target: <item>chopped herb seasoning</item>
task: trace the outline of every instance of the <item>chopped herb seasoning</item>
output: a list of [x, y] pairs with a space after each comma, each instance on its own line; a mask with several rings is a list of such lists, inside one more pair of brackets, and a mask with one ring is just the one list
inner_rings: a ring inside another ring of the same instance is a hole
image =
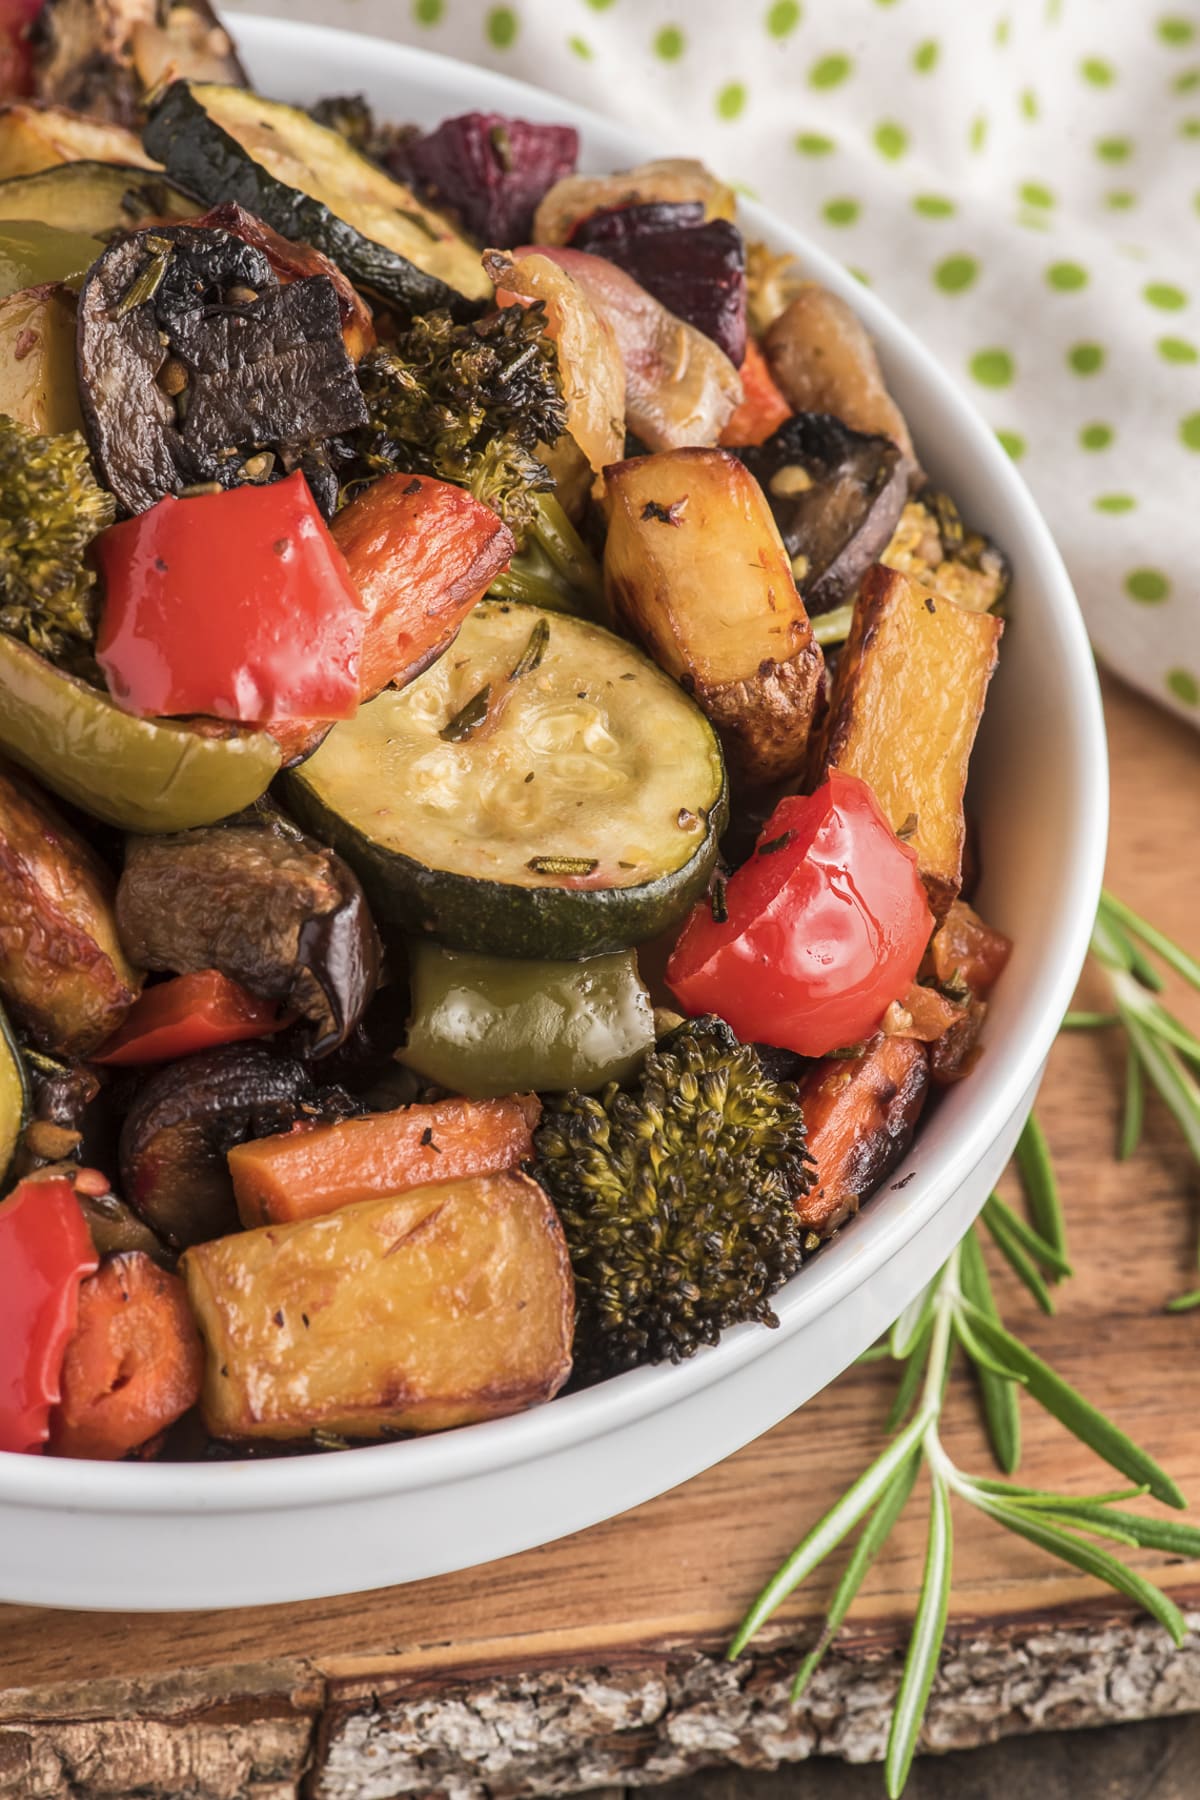
[[530, 858], [526, 865], [531, 872], [544, 875], [584, 876], [592, 873], [598, 867], [598, 859], [563, 855], [540, 855]]
[[533, 627], [527, 646], [511, 671], [509, 679], [515, 681], [535, 671], [539, 666], [545, 653], [550, 633], [549, 622], [544, 618], [540, 618]]
[[486, 720], [491, 694], [491, 684], [487, 683], [447, 722], [438, 735], [444, 742], [459, 742], [465, 740]]

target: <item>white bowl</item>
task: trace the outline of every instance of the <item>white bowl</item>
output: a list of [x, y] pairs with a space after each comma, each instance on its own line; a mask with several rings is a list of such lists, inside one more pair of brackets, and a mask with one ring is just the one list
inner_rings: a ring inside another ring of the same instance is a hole
[[[991, 433], [908, 329], [828, 257], [757, 207], [744, 206], [749, 230], [799, 254], [811, 272], [853, 304], [871, 330], [926, 467], [1010, 554], [1016, 571], [1011, 616], [971, 778], [985, 869], [981, 908], [1017, 945], [988, 1017], [986, 1056], [970, 1079], [946, 1095], [887, 1188], [778, 1296], [779, 1330], [744, 1325], [684, 1365], [644, 1368], [526, 1414], [423, 1439], [310, 1458], [219, 1464], [101, 1464], [0, 1454], [0, 1598], [12, 1602], [129, 1611], [243, 1606], [369, 1589], [463, 1568], [549, 1541], [632, 1507], [696, 1474], [765, 1431], [837, 1376], [889, 1323], [936, 1270], [973, 1219], [1010, 1153], [1082, 964], [1101, 883], [1107, 816], [1106, 745], [1092, 655], [1062, 561], [1023, 484]], [[656, 146], [545, 93], [445, 58], [326, 28], [239, 17], [234, 25], [251, 74], [268, 94], [307, 103], [323, 94], [362, 90], [385, 116], [428, 123], [475, 107], [578, 125], [585, 170], [622, 168], [656, 153]]]

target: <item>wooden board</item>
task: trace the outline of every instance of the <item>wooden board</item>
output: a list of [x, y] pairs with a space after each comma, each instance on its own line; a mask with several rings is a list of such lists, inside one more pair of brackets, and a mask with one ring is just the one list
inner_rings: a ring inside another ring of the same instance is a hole
[[[312, 1800], [360, 1800], [392, 1794], [519, 1795], [670, 1778], [714, 1760], [759, 1767], [824, 1751], [859, 1759], [878, 1755], [923, 1552], [923, 1507], [915, 1504], [867, 1582], [852, 1625], [802, 1708], [788, 1710], [785, 1680], [830, 1591], [823, 1574], [798, 1593], [764, 1643], [731, 1670], [719, 1654], [744, 1606], [782, 1555], [877, 1451], [892, 1384], [884, 1366], [860, 1367], [756, 1444], [670, 1494], [589, 1532], [476, 1571], [366, 1596], [234, 1613], [139, 1618], [0, 1608], [0, 1796], [32, 1800], [186, 1792], [204, 1800], [284, 1800], [305, 1774]], [[1167, 1119], [1151, 1107], [1146, 1147], [1124, 1167], [1112, 1158], [1122, 1068], [1118, 1041], [1089, 1033], [1059, 1041], [1039, 1106], [1064, 1184], [1076, 1278], [1059, 1290], [1059, 1317], [1043, 1319], [1003, 1266], [994, 1271], [1002, 1310], [1025, 1338], [1139, 1438], [1200, 1501], [1200, 1443], [1188, 1379], [1200, 1340], [1200, 1315], [1166, 1316], [1163, 1302], [1192, 1282], [1200, 1217], [1195, 1168]], [[930, 1716], [930, 1744], [940, 1748], [1048, 1726], [1200, 1709], [1200, 1641], [1172, 1658], [1161, 1633], [1089, 1582], [959, 1507], [950, 1641]], [[1189, 731], [1112, 683], [1107, 690], [1114, 773], [1112, 885], [1180, 941], [1200, 945], [1200, 917], [1191, 880], [1200, 833], [1200, 745]], [[1074, 1490], [1104, 1485], [1102, 1468], [1036, 1408], [1025, 1406], [1024, 1478]], [[964, 1468], [987, 1468], [968, 1375], [957, 1377], [948, 1410], [947, 1446]], [[1170, 1565], [1147, 1551], [1129, 1559], [1152, 1572], [1200, 1615], [1200, 1565]]]

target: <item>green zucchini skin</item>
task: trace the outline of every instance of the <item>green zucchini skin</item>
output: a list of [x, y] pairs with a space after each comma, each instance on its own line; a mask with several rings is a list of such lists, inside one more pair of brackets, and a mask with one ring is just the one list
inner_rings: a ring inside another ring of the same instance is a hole
[[11, 1163], [31, 1111], [32, 1095], [27, 1071], [11, 1026], [4, 1012], [0, 1008], [0, 1198], [7, 1190], [7, 1178]]
[[[414, 936], [429, 936], [446, 947], [512, 958], [568, 961], [623, 950], [653, 938], [677, 923], [706, 891], [729, 812], [724, 766], [711, 727], [686, 696], [637, 650], [596, 625], [533, 608], [483, 602], [476, 612], [485, 621], [499, 610], [521, 616], [520, 639], [529, 633], [525, 620], [549, 619], [551, 632], [577, 634], [582, 659], [609, 657], [614, 668], [638, 672], [647, 683], [662, 686], [662, 698], [640, 696], [645, 718], [656, 721], [667, 707], [680, 709], [678, 730], [688, 737], [695, 765], [679, 776], [678, 805], [686, 807], [698, 829], [690, 855], [678, 865], [635, 885], [582, 887], [522, 884], [519, 878], [497, 880], [423, 862], [394, 844], [379, 842], [369, 828], [369, 808], [380, 800], [380, 781], [372, 781], [369, 761], [360, 780], [354, 765], [361, 758], [353, 734], [359, 723], [359, 745], [396, 714], [386, 710], [368, 720], [373, 708], [394, 709], [418, 688], [387, 692], [334, 730], [313, 759], [281, 777], [289, 809], [317, 836], [334, 847], [357, 872], [378, 917]], [[538, 827], [519, 834], [513, 854], [516, 862], [537, 844]], [[394, 775], [397, 809], [405, 807], [405, 769]], [[362, 813], [339, 797], [348, 784], [362, 799]], [[472, 619], [457, 643], [469, 642]], [[423, 679], [437, 675], [438, 664]]]
[[148, 153], [163, 164], [172, 179], [201, 194], [207, 202], [234, 201], [290, 240], [308, 243], [331, 258], [352, 282], [413, 314], [446, 307], [459, 320], [478, 318], [485, 308], [396, 252], [366, 237], [318, 201], [272, 176], [207, 112], [202, 99], [204, 86], [177, 80], [167, 88], [144, 128], [143, 141]]
[[55, 165], [41, 171], [0, 181], [0, 220], [38, 221], [63, 230], [98, 235], [115, 230], [134, 230], [151, 220], [181, 220], [198, 216], [206, 209], [206, 202], [187, 194], [161, 175], [144, 168], [91, 161]]

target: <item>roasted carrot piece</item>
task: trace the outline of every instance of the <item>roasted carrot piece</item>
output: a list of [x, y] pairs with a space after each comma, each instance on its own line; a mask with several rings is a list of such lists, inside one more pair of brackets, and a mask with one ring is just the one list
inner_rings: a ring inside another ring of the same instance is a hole
[[198, 1402], [204, 1370], [204, 1353], [181, 1278], [157, 1266], [143, 1251], [111, 1256], [81, 1285], [77, 1328], [67, 1347], [62, 1372], [60, 1402], [51, 1419], [50, 1449], [58, 1455], [112, 1461], [145, 1444]]
[[879, 1035], [855, 1058], [831, 1058], [818, 1063], [799, 1083], [811, 1154], [816, 1164], [813, 1186], [797, 1205], [801, 1221], [825, 1238], [856, 1212], [860, 1203], [878, 1186], [906, 1149], [929, 1090], [928, 1054], [924, 1045], [914, 1039]]
[[747, 339], [746, 351], [740, 372], [743, 386], [743, 399], [726, 424], [718, 441], [725, 447], [745, 447], [760, 445], [792, 415], [792, 409], [772, 378], [766, 359], [753, 337]]
[[977, 996], [986, 996], [1005, 967], [1012, 950], [1012, 942], [1005, 935], [986, 924], [966, 902], [955, 899], [932, 939], [929, 948], [929, 963], [938, 981], [947, 984], [953, 982], [963, 983]]
[[481, 1101], [451, 1099], [294, 1131], [237, 1145], [228, 1155], [239, 1215], [246, 1228], [305, 1219], [371, 1198], [397, 1195], [429, 1183], [497, 1173], [512, 1169], [532, 1154], [532, 1134], [541, 1106], [532, 1094]]

